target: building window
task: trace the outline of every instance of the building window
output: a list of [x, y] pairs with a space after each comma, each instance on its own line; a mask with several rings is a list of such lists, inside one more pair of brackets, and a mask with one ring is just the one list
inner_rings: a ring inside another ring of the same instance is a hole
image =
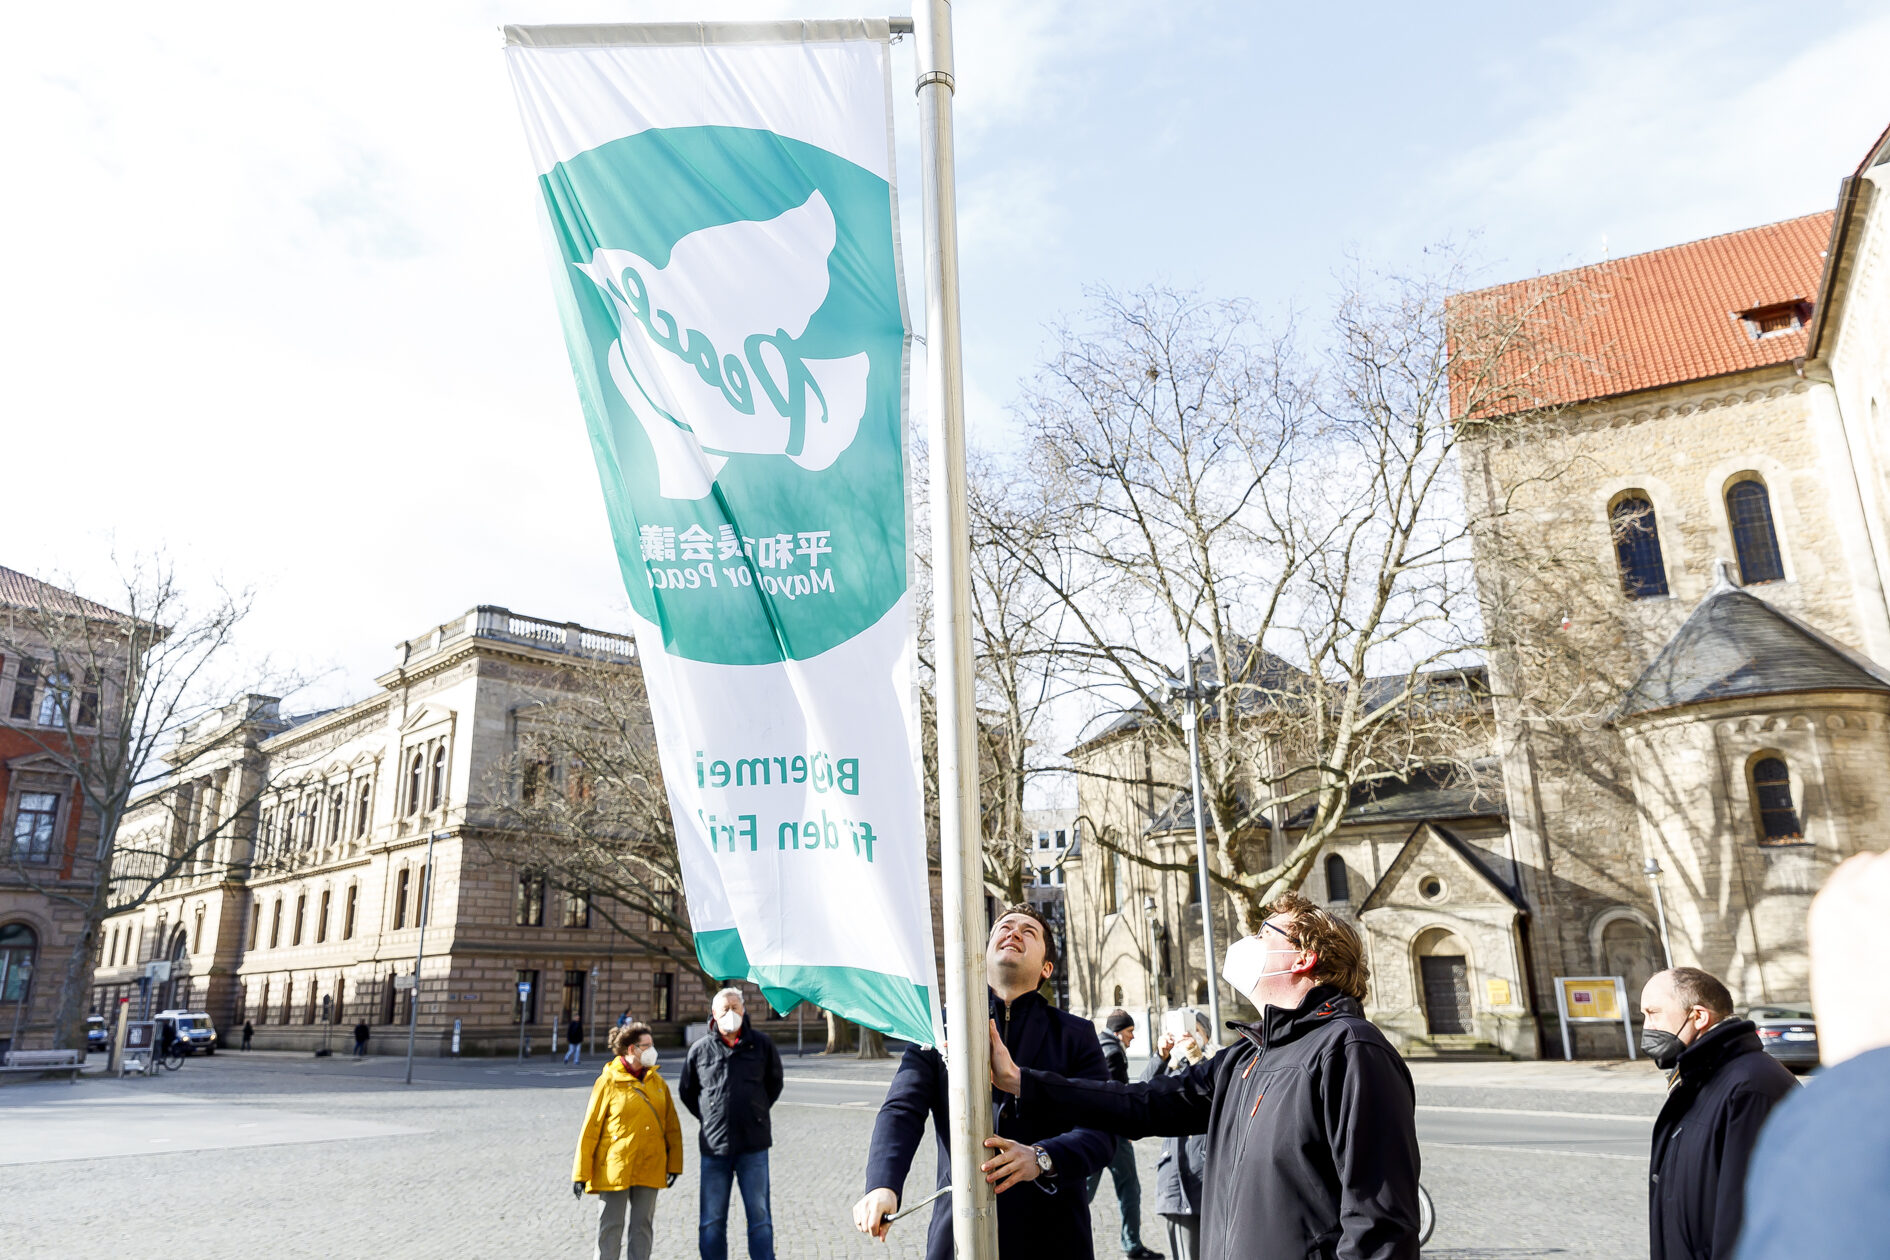
[[589, 928], [591, 924], [591, 900], [589, 892], [585, 890], [573, 890], [566, 893], [564, 905], [563, 927], [568, 928]]
[[330, 811], [329, 840], [330, 844], [338, 843], [342, 837], [346, 807], [344, 790], [338, 787], [331, 792], [330, 801]]
[[1349, 903], [1349, 883], [1346, 865], [1342, 857], [1334, 853], [1325, 860], [1325, 873], [1327, 892], [1327, 901], [1333, 903]]
[[411, 871], [403, 866], [397, 875], [392, 927], [396, 930], [404, 928], [406, 920]]
[[364, 781], [359, 786], [356, 803], [355, 836], [358, 838], [366, 835], [370, 819], [371, 781]]
[[1049, 886], [1051, 883], [1051, 870], [1047, 867], [1038, 868], [1036, 881], [1039, 886]]
[[283, 904], [281, 898], [277, 898], [273, 906], [271, 927], [269, 939], [269, 948], [274, 949], [278, 947], [282, 918]]
[[1726, 492], [1725, 500], [1728, 518], [1740, 571], [1741, 584], [1746, 586], [1782, 580], [1784, 576], [1782, 562], [1769, 501], [1769, 493], [1763, 482], [1753, 478], [1736, 481]]
[[37, 690], [39, 663], [29, 658], [23, 658], [19, 663], [10, 710], [10, 717], [14, 720], [24, 722], [31, 721], [35, 694]]
[[327, 938], [331, 901], [331, 890], [325, 888], [321, 891], [315, 934], [316, 943], [324, 943]]
[[1055, 835], [1055, 846], [1059, 849], [1066, 847], [1066, 832], [1063, 830], [1058, 830]]
[[352, 939], [355, 929], [356, 915], [358, 896], [358, 884], [351, 883], [348, 888], [345, 903], [342, 940]]
[[1118, 858], [1113, 850], [1103, 849], [1102, 854], [1102, 886], [1100, 890], [1103, 904], [1103, 914], [1113, 914], [1119, 910], [1121, 901], [1121, 874]]
[[517, 970], [515, 975], [513, 1023], [534, 1024], [538, 1022], [539, 972], [535, 970]]
[[543, 875], [530, 872], [521, 872], [518, 878], [515, 909], [515, 925], [536, 927], [543, 925], [545, 883]]
[[1781, 758], [1768, 756], [1758, 760], [1752, 765], [1751, 778], [1759, 814], [1762, 842], [1771, 844], [1792, 843], [1803, 840], [1803, 828], [1793, 800], [1788, 766]]
[[13, 855], [16, 862], [47, 863], [51, 856], [60, 796], [46, 792], [22, 792], [19, 797], [13, 832]]
[[423, 753], [415, 752], [410, 760], [408, 789], [407, 814], [411, 815], [417, 813], [420, 807], [422, 796]]
[[37, 935], [24, 923], [11, 923], [0, 927], [0, 1002], [18, 1003], [24, 1000], [34, 963]]
[[674, 973], [663, 972], [653, 975], [652, 1009], [652, 1022], [668, 1022], [673, 1020]]
[[98, 719], [99, 693], [98, 674], [88, 670], [85, 674], [80, 696], [75, 726], [89, 729], [96, 727]]
[[201, 905], [195, 910], [191, 953], [198, 953], [202, 951], [203, 945], [203, 928], [205, 916], [205, 908]]
[[252, 951], [257, 949], [261, 923], [263, 916], [261, 902], [253, 897], [250, 906], [250, 929], [248, 945], [248, 949]]
[[307, 899], [306, 892], [298, 893], [295, 908], [291, 942], [292, 946], [299, 946], [302, 942]]
[[1038, 849], [1048, 849], [1050, 840], [1050, 833], [1046, 830], [1042, 830], [1037, 833]]
[[434, 752], [429, 789], [428, 810], [437, 810], [442, 803], [446, 770], [446, 749], [442, 743]]
[[1668, 589], [1655, 512], [1650, 501], [1635, 491], [1617, 501], [1610, 510], [1610, 523], [1618, 561], [1623, 592], [1631, 599], [1653, 598], [1668, 595]]
[[41, 695], [36, 724], [47, 727], [64, 726], [70, 702], [70, 678], [64, 674], [56, 674], [47, 678]]

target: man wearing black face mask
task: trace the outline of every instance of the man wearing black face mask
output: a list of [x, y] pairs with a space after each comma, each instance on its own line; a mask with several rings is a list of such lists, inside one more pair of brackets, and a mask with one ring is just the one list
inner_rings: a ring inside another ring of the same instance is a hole
[[1641, 1048], [1670, 1074], [1670, 1092], [1654, 1127], [1649, 1187], [1651, 1260], [1732, 1260], [1743, 1215], [1743, 1191], [1747, 1165], [1761, 1127], [1774, 1106], [1796, 1088], [1795, 1077], [1764, 1051], [1751, 1021], [1731, 1018], [1734, 1004], [1726, 987], [1710, 974], [1688, 966], [1657, 973], [1644, 988], [1641, 1003], [1644, 1019]]

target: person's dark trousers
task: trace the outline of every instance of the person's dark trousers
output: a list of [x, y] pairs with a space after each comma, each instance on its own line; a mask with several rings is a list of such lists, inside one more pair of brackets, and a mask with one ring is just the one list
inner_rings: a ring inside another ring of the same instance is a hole
[[[1108, 1170], [1113, 1179], [1121, 1221], [1121, 1246], [1125, 1254], [1142, 1250], [1140, 1235], [1140, 1185], [1132, 1141], [1118, 1139]], [[1088, 1178], [1087, 1195], [1092, 1203], [1103, 1176], [1100, 1170]]]
[[739, 1184], [747, 1225], [748, 1257], [752, 1260], [773, 1260], [774, 1253], [770, 1203], [769, 1149], [763, 1149], [732, 1156], [700, 1155], [699, 1251], [702, 1260], [728, 1260], [727, 1221], [731, 1198], [731, 1181]]

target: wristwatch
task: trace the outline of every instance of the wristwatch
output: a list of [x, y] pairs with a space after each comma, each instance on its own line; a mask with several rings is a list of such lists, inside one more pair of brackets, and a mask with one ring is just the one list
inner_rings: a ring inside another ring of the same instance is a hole
[[1054, 1175], [1055, 1169], [1052, 1158], [1042, 1145], [1033, 1145], [1032, 1149], [1035, 1153], [1037, 1165], [1042, 1175]]

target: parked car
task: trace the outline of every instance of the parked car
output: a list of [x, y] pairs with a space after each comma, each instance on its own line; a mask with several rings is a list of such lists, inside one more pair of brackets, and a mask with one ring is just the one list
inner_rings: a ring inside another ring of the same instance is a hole
[[1819, 1065], [1820, 1055], [1814, 1016], [1809, 1007], [1762, 1005], [1750, 1008], [1745, 1014], [1756, 1026], [1764, 1050], [1793, 1072], [1802, 1072]]
[[159, 1025], [160, 1044], [164, 1043], [164, 1025], [170, 1025], [173, 1042], [182, 1045], [188, 1053], [215, 1054], [217, 1035], [206, 1012], [191, 1012], [173, 1009], [157, 1013], [153, 1018]]
[[87, 1015], [86, 1026], [86, 1046], [88, 1053], [108, 1051], [110, 1044], [110, 1034], [102, 1015]]

